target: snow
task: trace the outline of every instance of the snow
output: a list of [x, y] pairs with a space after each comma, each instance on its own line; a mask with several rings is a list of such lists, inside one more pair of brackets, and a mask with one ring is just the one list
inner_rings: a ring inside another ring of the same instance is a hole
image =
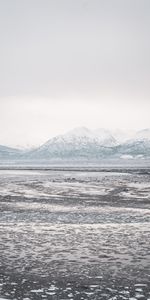
[[66, 137], [76, 136], [81, 137], [86, 136], [91, 137], [92, 135], [92, 131], [89, 129], [85, 127], [77, 127], [70, 131], [65, 134]]
[[150, 140], [150, 129], [148, 128], [146, 129], [144, 129], [137, 132], [135, 136], [137, 139], [146, 139]]
[[[3, 187], [16, 191], [23, 188], [23, 192], [32, 190], [38, 193], [40, 198], [28, 199], [24, 197], [14, 198], [2, 198], [1, 209], [0, 243], [4, 255], [0, 257], [2, 264], [9, 270], [16, 270], [22, 277], [4, 276], [2, 283], [8, 287], [11, 283], [13, 294], [5, 289], [0, 299], [17, 299], [17, 291], [22, 287], [22, 299], [46, 299], [50, 298], [67, 299], [74, 299], [80, 297], [81, 289], [85, 286], [83, 299], [133, 299], [141, 293], [147, 299], [149, 251], [149, 230], [150, 212], [149, 207], [141, 194], [141, 202], [120, 197], [120, 192], [126, 190], [132, 193], [140, 192], [143, 188], [147, 187], [146, 194], [150, 191], [149, 177], [141, 171], [122, 170], [122, 172], [110, 169], [109, 172], [98, 170], [94, 172], [78, 169], [71, 171], [70, 169], [59, 171], [54, 170], [40, 171], [38, 175], [31, 170], [31, 176], [26, 176], [26, 170], [23, 177], [19, 173], [0, 175], [0, 192]], [[112, 190], [109, 196], [104, 197], [94, 194]], [[47, 199], [43, 199], [43, 193], [48, 194]], [[117, 279], [114, 286], [114, 272]], [[33, 276], [28, 275], [29, 267]], [[137, 277], [133, 279], [133, 269]], [[58, 199], [58, 195], [62, 196], [63, 200]], [[49, 198], [56, 193], [54, 199]], [[137, 192], [135, 187], [141, 187]], [[47, 279], [38, 281], [42, 277]], [[63, 277], [63, 281], [56, 280]], [[50, 277], [50, 273], [52, 280], [46, 280]], [[84, 276], [86, 278], [82, 287]], [[113, 280], [109, 280], [111, 275]], [[143, 277], [143, 269], [145, 272]]]
[[86, 157], [92, 156], [94, 157], [101, 154], [101, 150], [106, 153], [107, 149], [105, 148], [110, 148], [118, 144], [117, 143], [113, 136], [106, 131], [102, 130], [94, 131], [96, 130], [90, 130], [86, 128], [77, 128], [63, 135], [58, 136], [49, 140], [43, 145], [34, 151], [28, 154], [33, 158], [35, 157], [40, 158], [54, 158], [54, 157], [62, 159], [64, 158], [69, 159], [69, 158], [74, 159], [81, 157], [82, 161]]
[[136, 131], [134, 130], [128, 130], [114, 129], [116, 130], [112, 130], [111, 132], [114, 137], [118, 142], [119, 143], [123, 143], [127, 141], [128, 140], [129, 140], [133, 139], [136, 133]]
[[122, 155], [121, 158], [124, 159], [133, 159], [133, 156], [131, 155]]
[[92, 141], [90, 142], [95, 142], [99, 144], [101, 144], [107, 146], [113, 146], [117, 144], [116, 140], [115, 139], [109, 131], [105, 129], [99, 129], [91, 130], [87, 128], [83, 127], [78, 127], [80, 128], [76, 128], [69, 132], [65, 135], [63, 136], [66, 138], [71, 138], [71, 139], [76, 137], [77, 138], [86, 138], [90, 140]]
[[128, 186], [132, 188], [136, 188], [141, 190], [144, 189], [148, 189], [149, 188], [150, 190], [150, 183], [148, 182], [139, 182], [141, 183], [137, 182], [131, 182], [133, 183], [129, 183]]
[[62, 135], [59, 135], [55, 137], [50, 139], [45, 143], [39, 147], [28, 151], [23, 151], [11, 148], [0, 146], [0, 156], [1, 160], [8, 159], [30, 159], [71, 159], [72, 161], [78, 159], [84, 160], [87, 159], [95, 159], [112, 158], [131, 159], [132, 157], [138, 160], [144, 159], [146, 157], [150, 157], [150, 129], [145, 129], [140, 131], [124, 130], [110, 130], [103, 128], [93, 129], [89, 129], [85, 127], [78, 127]]

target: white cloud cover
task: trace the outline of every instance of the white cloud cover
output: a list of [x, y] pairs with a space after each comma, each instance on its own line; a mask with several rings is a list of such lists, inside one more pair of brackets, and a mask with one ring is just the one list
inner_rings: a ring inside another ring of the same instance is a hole
[[4, 1], [0, 0], [0, 35], [1, 39], [0, 56], [0, 143], [10, 145], [35, 145], [40, 144], [52, 136], [66, 131], [77, 126], [86, 126], [92, 128], [102, 127], [111, 128], [129, 128], [138, 129], [150, 127], [149, 115], [150, 109], [150, 90], [149, 86], [150, 80], [150, 0], [73, 0], [28, 0], [24, 1], [16, 0], [10, 0]]
[[91, 128], [104, 128], [113, 129], [117, 128], [124, 129], [140, 129], [150, 127], [149, 114], [150, 108], [150, 104], [148, 101], [143, 103], [141, 102], [120, 101], [120, 99], [111, 100], [107, 99], [99, 101], [89, 100], [88, 101], [82, 100], [58, 100], [41, 98], [43, 99], [33, 99], [28, 97], [21, 100], [19, 99], [11, 98], [0, 101], [0, 143], [14, 146], [19, 145], [25, 146], [38, 145], [44, 142], [55, 135], [63, 133], [75, 127], [84, 126]]

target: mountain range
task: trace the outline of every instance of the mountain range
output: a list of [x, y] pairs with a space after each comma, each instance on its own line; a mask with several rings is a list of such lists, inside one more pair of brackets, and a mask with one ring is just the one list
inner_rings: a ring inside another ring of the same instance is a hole
[[50, 139], [45, 143], [39, 147], [26, 151], [0, 145], [0, 160], [52, 160], [61, 160], [76, 161], [91, 160], [114, 159], [132, 159], [136, 158], [139, 159], [143, 159], [150, 158], [150, 129], [145, 129], [138, 131], [131, 131], [113, 130], [101, 129], [91, 130], [87, 128], [83, 127], [79, 127], [72, 130], [63, 135], [59, 135]]

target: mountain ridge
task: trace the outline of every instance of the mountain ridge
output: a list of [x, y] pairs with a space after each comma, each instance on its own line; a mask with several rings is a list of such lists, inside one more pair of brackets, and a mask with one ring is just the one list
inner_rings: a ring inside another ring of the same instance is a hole
[[63, 160], [93, 160], [91, 159], [99, 160], [109, 158], [118, 158], [125, 159], [126, 157], [131, 158], [145, 159], [144, 158], [150, 157], [150, 129], [148, 128], [136, 131], [129, 131], [129, 133], [121, 130], [117, 131], [111, 131], [104, 128], [100, 128], [91, 130], [85, 127], [77, 127], [63, 134], [54, 137], [50, 139], [39, 147], [27, 151], [13, 148], [5, 146], [0, 146], [0, 159], [14, 159], [45, 160], [43, 159], [50, 160], [58, 159]]

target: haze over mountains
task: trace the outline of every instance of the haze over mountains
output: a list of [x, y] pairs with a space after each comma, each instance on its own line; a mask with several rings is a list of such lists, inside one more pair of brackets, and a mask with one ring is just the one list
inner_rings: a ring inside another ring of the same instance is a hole
[[91, 130], [85, 127], [80, 127], [72, 130], [63, 135], [59, 135], [55, 137], [50, 139], [45, 143], [39, 147], [26, 151], [4, 146], [0, 146], [0, 160], [64, 160], [68, 161], [85, 160], [90, 160], [113, 159], [117, 158], [118, 159], [143, 159], [150, 158], [150, 129], [145, 129], [138, 131], [112, 130], [112, 131], [105, 129], [99, 129]]

